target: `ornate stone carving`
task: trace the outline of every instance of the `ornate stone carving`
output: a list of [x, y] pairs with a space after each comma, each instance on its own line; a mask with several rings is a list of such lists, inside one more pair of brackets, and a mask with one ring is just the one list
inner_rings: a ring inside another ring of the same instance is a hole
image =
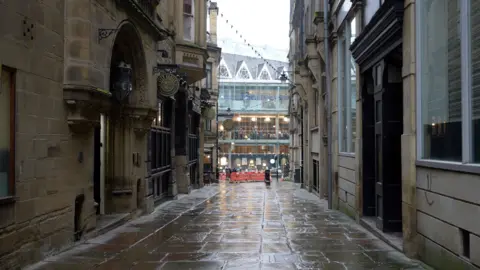
[[100, 121], [100, 113], [106, 112], [110, 106], [111, 93], [107, 91], [92, 87], [68, 85], [64, 87], [64, 100], [67, 106], [67, 122], [72, 132], [77, 133], [87, 133], [95, 126], [99, 125]]
[[150, 129], [153, 121], [157, 114], [153, 108], [125, 108], [123, 113], [126, 118], [127, 122], [137, 136], [141, 137], [145, 136]]

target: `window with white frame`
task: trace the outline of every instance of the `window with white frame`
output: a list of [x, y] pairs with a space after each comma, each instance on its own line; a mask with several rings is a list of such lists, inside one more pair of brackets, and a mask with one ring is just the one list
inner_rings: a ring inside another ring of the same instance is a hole
[[437, 0], [435, 1], [420, 1], [417, 5], [417, 89], [418, 93], [417, 112], [418, 132], [417, 157], [421, 159], [468, 163], [480, 163], [480, 11], [480, 0]]
[[338, 57], [338, 87], [339, 125], [339, 146], [340, 152], [344, 152], [351, 153], [355, 152], [356, 124], [356, 76], [355, 63], [349, 49], [356, 36], [356, 31], [355, 17], [352, 20], [346, 21], [342, 35], [339, 40]]
[[249, 72], [246, 67], [241, 67], [241, 68], [238, 72], [238, 73], [237, 77], [241, 79], [251, 79]]
[[183, 0], [184, 6], [183, 4], [184, 20], [184, 40], [190, 41], [194, 41], [195, 37], [195, 27], [194, 4], [194, 0]]
[[228, 69], [226, 65], [222, 62], [221, 62], [219, 66], [219, 77], [222, 78], [229, 78], [231, 77]]
[[263, 69], [260, 74], [259, 79], [262, 80], [268, 80], [270, 79], [270, 75], [266, 69]]

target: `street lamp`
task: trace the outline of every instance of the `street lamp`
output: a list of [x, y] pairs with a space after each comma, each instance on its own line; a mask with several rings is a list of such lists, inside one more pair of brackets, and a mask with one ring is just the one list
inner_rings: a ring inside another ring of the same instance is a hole
[[124, 101], [130, 94], [133, 90], [132, 77], [133, 71], [130, 64], [126, 64], [125, 62], [121, 61], [118, 66], [116, 66], [113, 72], [112, 85], [112, 93], [116, 99], [120, 102]]
[[280, 78], [279, 78], [282, 83], [285, 83], [288, 79], [287, 75], [286, 75], [285, 71], [281, 73]]

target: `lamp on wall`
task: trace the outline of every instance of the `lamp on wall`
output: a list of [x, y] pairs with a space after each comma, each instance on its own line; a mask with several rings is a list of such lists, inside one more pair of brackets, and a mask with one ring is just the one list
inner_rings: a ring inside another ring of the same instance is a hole
[[124, 63], [126, 62], [121, 61], [115, 68], [113, 76], [112, 93], [116, 99], [120, 102], [124, 101], [130, 94], [133, 90], [132, 77], [133, 71], [130, 64]]
[[281, 82], [284, 83], [288, 80], [288, 78], [285, 72], [282, 72], [279, 79], [280, 79]]

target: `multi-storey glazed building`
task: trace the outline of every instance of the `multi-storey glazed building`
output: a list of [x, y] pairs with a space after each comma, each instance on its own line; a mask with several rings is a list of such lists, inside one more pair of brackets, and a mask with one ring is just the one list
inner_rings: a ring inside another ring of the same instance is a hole
[[[279, 79], [283, 71], [287, 69], [288, 63], [274, 60], [267, 60], [275, 69], [267, 65], [265, 61], [260, 58], [232, 54], [222, 53], [222, 58], [218, 67], [219, 85], [219, 162], [221, 170], [227, 167], [254, 170], [277, 167], [284, 168], [289, 162], [289, 119], [287, 115], [289, 101], [288, 84], [282, 83]], [[229, 126], [222, 124], [228, 119], [232, 120], [234, 124]]]
[[153, 210], [153, 206], [167, 199], [174, 199], [178, 193], [186, 193], [201, 183], [199, 149], [199, 126], [201, 115], [201, 81], [205, 78], [208, 54], [206, 28], [207, 0], [176, 0], [26, 1], [0, 1], [0, 17], [3, 17], [0, 40], [0, 269], [18, 269], [72, 245], [108, 224], [105, 220], [128, 219]]
[[[424, 1], [420, 0], [351, 0], [292, 0], [290, 61], [295, 87], [291, 93], [299, 98], [292, 99], [291, 115], [298, 118], [293, 131], [299, 135], [310, 133], [301, 146], [305, 186], [311, 186], [318, 180], [326, 189], [331, 206], [347, 214], [388, 242], [395, 248], [420, 259], [438, 269], [480, 269], [480, 208], [478, 192], [480, 188], [478, 119], [479, 111], [477, 77], [480, 41], [477, 35], [480, 1], [474, 0], [453, 1], [449, 0]], [[319, 128], [328, 137], [325, 141], [314, 135], [315, 121], [320, 123]], [[319, 156], [315, 155], [316, 147], [322, 141], [326, 143]]]

